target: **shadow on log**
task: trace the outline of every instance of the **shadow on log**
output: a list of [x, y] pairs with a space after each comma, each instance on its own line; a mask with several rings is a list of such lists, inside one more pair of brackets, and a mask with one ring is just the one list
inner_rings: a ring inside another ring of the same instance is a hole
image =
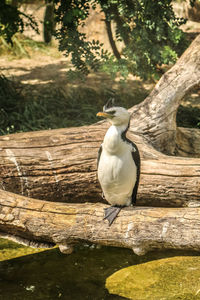
[[[67, 253], [72, 251], [71, 244], [75, 241], [84, 240], [109, 245], [132, 248], [135, 253], [141, 254], [156, 248], [169, 248], [199, 250], [200, 246], [199, 236], [200, 204], [200, 151], [199, 130], [176, 128], [176, 112], [182, 98], [191, 88], [200, 83], [200, 34], [173, 67], [162, 77], [150, 95], [140, 104], [130, 109], [132, 113], [129, 136], [138, 146], [142, 157], [141, 178], [138, 194], [138, 206], [158, 206], [154, 208], [147, 207], [127, 208], [122, 211], [114, 224], [110, 227], [102, 220], [104, 204], [93, 203], [102, 201], [100, 188], [96, 176], [96, 162], [97, 152], [107, 128], [108, 124], [104, 122], [78, 128], [74, 128], [16, 134], [0, 137], [0, 165], [1, 175], [0, 210], [0, 230], [9, 235], [15, 235], [22, 238], [39, 242], [55, 243], [60, 245], [61, 250]], [[49, 200], [55, 203], [46, 202], [42, 200]], [[186, 206], [191, 208], [174, 208]], [[37, 198], [42, 199], [37, 201], [31, 198]], [[183, 157], [172, 156], [176, 154]], [[56, 203], [55, 201], [68, 203]], [[185, 155], [194, 156], [189, 158]]]

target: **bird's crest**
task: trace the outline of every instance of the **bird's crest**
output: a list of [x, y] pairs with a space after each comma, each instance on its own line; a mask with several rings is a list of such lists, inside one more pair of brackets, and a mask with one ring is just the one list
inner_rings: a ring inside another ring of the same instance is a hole
[[114, 106], [115, 99], [114, 98], [110, 98], [107, 102], [103, 107], [103, 111], [105, 111], [110, 108]]

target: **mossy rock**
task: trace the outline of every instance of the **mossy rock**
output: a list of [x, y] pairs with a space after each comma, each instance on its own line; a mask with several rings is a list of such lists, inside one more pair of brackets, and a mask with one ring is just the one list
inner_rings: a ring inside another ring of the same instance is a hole
[[33, 248], [19, 244], [16, 243], [8, 240], [6, 239], [0, 238], [0, 261], [2, 261], [15, 258], [18, 257], [36, 253], [46, 250], [48, 249], [40, 248]]
[[116, 294], [130, 299], [139, 300], [151, 299], [152, 300], [186, 300], [200, 299], [200, 256], [181, 256], [179, 257], [175, 257], [157, 260], [141, 264], [136, 265], [122, 269], [107, 278], [106, 283], [106, 287], [111, 294]]

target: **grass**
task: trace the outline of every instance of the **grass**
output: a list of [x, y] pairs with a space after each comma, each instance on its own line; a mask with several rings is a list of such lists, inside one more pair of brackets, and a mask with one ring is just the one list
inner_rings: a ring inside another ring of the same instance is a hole
[[[116, 100], [116, 103], [127, 108], [142, 101], [147, 96], [148, 92], [140, 85], [136, 86], [135, 91], [129, 91], [128, 86], [122, 86], [117, 89], [110, 89], [102, 84], [102, 86], [96, 89], [82, 85], [75, 86], [71, 86], [67, 93], [60, 88], [50, 87], [49, 86], [43, 89], [44, 97], [28, 98], [28, 99], [24, 97], [21, 88], [18, 84], [2, 75], [0, 75], [0, 133], [1, 135], [19, 132], [23, 132], [36, 130], [51, 129], [76, 126], [87, 125], [97, 122], [96, 113], [101, 110], [107, 99], [114, 96]], [[180, 107], [177, 114], [177, 122], [178, 126], [200, 128], [200, 110], [196, 108], [181, 106]]]
[[53, 42], [52, 43], [48, 45], [43, 42], [37, 41], [34, 40], [23, 35], [23, 34], [18, 33], [14, 35], [12, 39], [13, 45], [7, 43], [3, 36], [0, 36], [0, 55], [4, 55], [9, 56], [10, 59], [30, 58], [34, 55], [39, 53], [41, 55], [50, 55], [53, 57], [58, 57], [58, 58], [62, 56], [62, 54], [58, 51]]
[[120, 83], [114, 88], [110, 88], [110, 82], [102, 82], [102, 76], [99, 80], [99, 85], [93, 78], [89, 85], [79, 83], [73, 84], [69, 84], [67, 91], [57, 86], [53, 83], [40, 87], [40, 91], [34, 96], [32, 90], [37, 89], [35, 86], [26, 86], [26, 92], [29, 92], [24, 97], [24, 86], [16, 83], [12, 80], [7, 78], [3, 75], [0, 75], [0, 134], [5, 134], [28, 131], [59, 128], [75, 126], [88, 125], [98, 121], [96, 113], [101, 110], [106, 101], [113, 96], [116, 100], [116, 104], [129, 108], [134, 104], [141, 102], [148, 94], [148, 92], [139, 81], [134, 88], [134, 98], [132, 92], [134, 87], [129, 88], [127, 83]]

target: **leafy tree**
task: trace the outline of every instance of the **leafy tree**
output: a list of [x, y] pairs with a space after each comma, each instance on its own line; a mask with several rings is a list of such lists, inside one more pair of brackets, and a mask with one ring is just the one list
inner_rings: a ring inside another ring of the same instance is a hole
[[[47, 0], [48, 3], [55, 3], [55, 9], [57, 28], [55, 35], [59, 42], [59, 49], [65, 52], [66, 56], [71, 56], [72, 63], [81, 74], [87, 74], [92, 70], [102, 69], [110, 72], [114, 74], [118, 72], [125, 78], [130, 72], [143, 78], [147, 78], [158, 75], [161, 64], [167, 64], [174, 63], [177, 58], [187, 46], [186, 40], [179, 26], [187, 21], [182, 18], [177, 18], [174, 13], [171, 0], [95, 0]], [[32, 16], [25, 15], [17, 7], [10, 4], [8, 0], [1, 0], [0, 5], [0, 35], [4, 35], [8, 42], [12, 42], [11, 37], [18, 31], [23, 32], [24, 26], [28, 25], [37, 30], [37, 25]], [[85, 34], [80, 30], [85, 24], [91, 8], [96, 9], [98, 4], [105, 16], [105, 22], [110, 43], [113, 51], [111, 52], [105, 51], [103, 45], [98, 40], [88, 41]], [[124, 46], [121, 52], [117, 49], [116, 41], [122, 41]], [[116, 23], [115, 32], [112, 33], [111, 22]], [[22, 3], [22, 0], [17, 2]]]
[[[38, 28], [37, 24], [34, 19], [33, 16], [25, 14], [18, 9], [17, 5], [13, 5], [12, 1], [1, 0], [0, 3], [0, 36], [4, 36], [7, 41], [7, 42], [12, 44], [12, 36], [17, 32], [23, 32], [25, 27], [28, 26], [32, 27], [34, 30], [38, 32]], [[20, 5], [23, 1], [17, 1]]]
[[[57, 31], [56, 36], [59, 41], [59, 49], [65, 52], [66, 57], [71, 54], [73, 65], [82, 72], [87, 74], [92, 69], [96, 70], [101, 67], [103, 62], [104, 69], [110, 69], [114, 72], [118, 71], [125, 77], [130, 72], [143, 78], [147, 78], [154, 74], [158, 74], [158, 67], [164, 64], [174, 63], [177, 58], [186, 47], [186, 42], [184, 35], [179, 26], [186, 22], [186, 19], [176, 17], [172, 7], [171, 0], [160, 1], [154, 0], [99, 0], [95, 1], [91, 0], [71, 0], [67, 1], [61, 0], [55, 0], [57, 5], [56, 14], [57, 16], [56, 20], [60, 25]], [[105, 22], [111, 45], [113, 50], [113, 54], [103, 50], [103, 45], [96, 41], [88, 41], [85, 34], [80, 31], [81, 27], [85, 26], [85, 20], [88, 18], [90, 6], [95, 10], [98, 3], [105, 16]], [[118, 50], [114, 40], [123, 41], [124, 47], [121, 54]], [[110, 25], [112, 21], [116, 24], [116, 28], [114, 38]]]

